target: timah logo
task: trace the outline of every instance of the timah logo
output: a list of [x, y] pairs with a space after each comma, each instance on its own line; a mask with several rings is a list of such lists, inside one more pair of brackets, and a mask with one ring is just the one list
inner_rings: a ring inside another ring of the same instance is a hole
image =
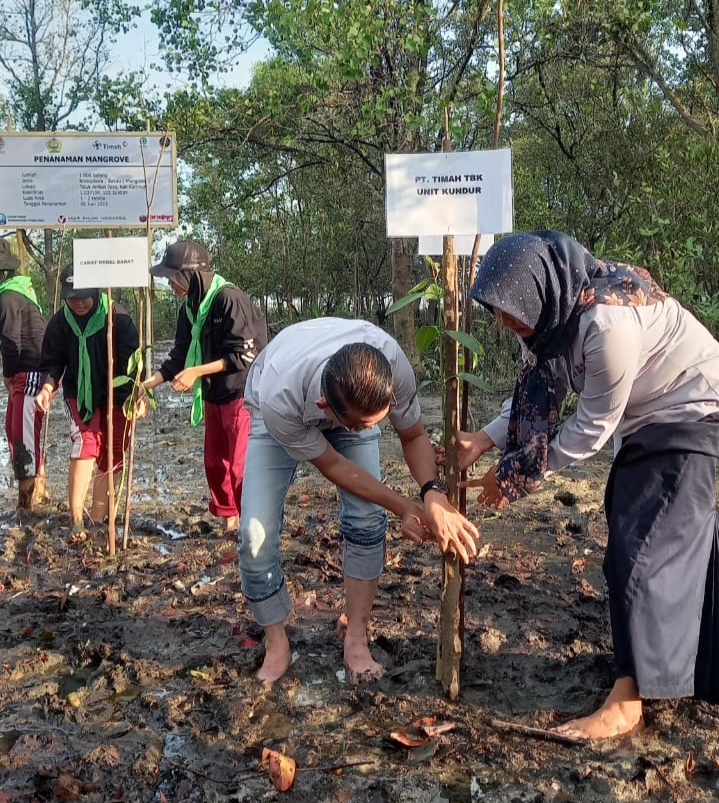
[[49, 153], [56, 154], [60, 152], [62, 148], [62, 144], [57, 138], [53, 137], [46, 142], [46, 147]]

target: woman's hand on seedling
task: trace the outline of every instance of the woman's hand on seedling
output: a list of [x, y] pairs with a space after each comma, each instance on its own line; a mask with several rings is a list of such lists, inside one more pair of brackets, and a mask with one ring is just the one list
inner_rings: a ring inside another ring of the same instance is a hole
[[496, 466], [492, 466], [481, 478], [459, 482], [457, 486], [467, 488], [474, 487], [478, 487], [482, 489], [477, 498], [478, 503], [500, 510], [508, 506], [509, 500], [503, 496], [497, 484], [496, 475]]
[[[486, 452], [495, 447], [494, 443], [489, 437], [483, 429], [473, 433], [462, 431], [457, 431], [457, 450], [458, 470], [464, 471], [472, 465]], [[435, 446], [435, 464], [444, 466], [446, 458], [444, 446]]]

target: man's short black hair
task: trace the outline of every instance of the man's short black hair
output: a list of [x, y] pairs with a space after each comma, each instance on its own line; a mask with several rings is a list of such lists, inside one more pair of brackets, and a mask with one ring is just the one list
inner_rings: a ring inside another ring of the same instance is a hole
[[391, 367], [386, 357], [376, 348], [365, 343], [352, 343], [344, 346], [329, 359], [322, 372], [321, 385], [322, 393], [331, 411], [336, 415], [344, 417], [353, 409], [365, 414], [373, 415], [383, 410], [391, 403], [393, 391], [393, 383]]

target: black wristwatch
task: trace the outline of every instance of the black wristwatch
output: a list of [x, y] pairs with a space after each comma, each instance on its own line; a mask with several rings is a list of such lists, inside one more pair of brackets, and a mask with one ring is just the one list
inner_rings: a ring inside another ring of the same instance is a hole
[[442, 480], [438, 479], [431, 479], [423, 484], [420, 489], [420, 497], [423, 502], [427, 492], [431, 490], [437, 491], [446, 495], [448, 492], [447, 484]]

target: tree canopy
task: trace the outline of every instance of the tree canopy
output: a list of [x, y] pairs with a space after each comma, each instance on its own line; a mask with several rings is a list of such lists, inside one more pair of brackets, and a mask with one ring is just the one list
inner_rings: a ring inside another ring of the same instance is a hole
[[[384, 222], [384, 155], [389, 152], [440, 151], [446, 121], [454, 150], [488, 148], [494, 131], [501, 65], [504, 77], [500, 146], [512, 148], [516, 229], [556, 227], [568, 231], [603, 256], [623, 257], [644, 265], [712, 326], [719, 326], [719, 236], [713, 213], [719, 166], [719, 0], [572, 0], [516, 0], [501, 13], [504, 64], [500, 64], [497, 2], [470, 0], [155, 0], [149, 8], [161, 40], [166, 67], [185, 80], [182, 90], [149, 96], [140, 76], [129, 74], [114, 80], [104, 73], [106, 37], [130, 24], [140, 9], [117, 0], [63, 0], [52, 31], [72, 20], [74, 43], [84, 43], [82, 61], [65, 60], [66, 80], [60, 82], [58, 33], [45, 36], [35, 61], [22, 56], [19, 13], [44, 8], [42, 0], [12, 0], [12, 9], [0, 25], [0, 62], [12, 78], [5, 101], [18, 124], [27, 129], [65, 125], [80, 104], [89, 104], [109, 127], [176, 129], [182, 166], [182, 222], [212, 246], [221, 269], [284, 316], [345, 312], [383, 320], [387, 306], [426, 274], [425, 262], [415, 258], [413, 241], [388, 242]], [[272, 54], [257, 66], [248, 86], [232, 86], [223, 76], [238, 55], [260, 37], [270, 44]], [[407, 308], [405, 321], [413, 327], [413, 311]], [[37, 29], [50, 18], [37, 15]]]

